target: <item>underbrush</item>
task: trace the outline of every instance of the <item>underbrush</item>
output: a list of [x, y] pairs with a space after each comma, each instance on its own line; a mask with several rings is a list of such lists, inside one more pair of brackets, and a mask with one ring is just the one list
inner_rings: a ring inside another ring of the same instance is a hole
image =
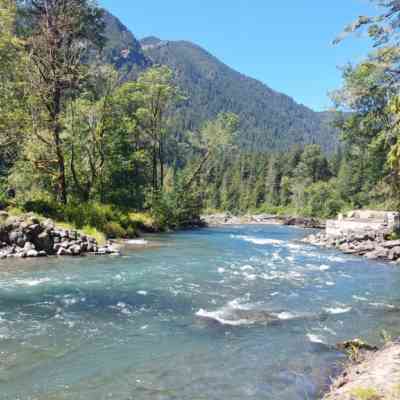
[[67, 227], [76, 229], [90, 236], [95, 237], [100, 242], [104, 241], [104, 238], [110, 239], [123, 238], [134, 238], [138, 236], [138, 231], [145, 223], [149, 223], [152, 221], [143, 214], [139, 214], [122, 211], [113, 206], [92, 202], [84, 204], [79, 204], [71, 202], [67, 205], [62, 205], [53, 201], [44, 199], [26, 201], [20, 208], [13, 211], [28, 212], [32, 212], [41, 216], [55, 220], [58, 224]]

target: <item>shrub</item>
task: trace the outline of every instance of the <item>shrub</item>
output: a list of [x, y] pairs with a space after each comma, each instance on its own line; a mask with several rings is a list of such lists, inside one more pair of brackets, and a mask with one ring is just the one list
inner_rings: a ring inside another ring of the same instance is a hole
[[26, 202], [22, 205], [23, 210], [27, 212], [31, 212], [55, 219], [62, 219], [63, 211], [61, 206], [55, 202], [48, 199], [42, 198], [38, 199], [33, 199]]
[[329, 218], [337, 215], [345, 205], [343, 201], [339, 197], [338, 193], [335, 189], [335, 184], [332, 180], [328, 182], [324, 182], [320, 181], [309, 186], [305, 191], [306, 202], [304, 211], [308, 216], [317, 217]]
[[127, 232], [119, 223], [115, 222], [110, 222], [104, 225], [103, 231], [107, 238], [111, 239], [122, 238], [126, 238], [127, 236]]
[[147, 203], [150, 207], [151, 211], [151, 215], [154, 221], [155, 227], [161, 230], [170, 229], [183, 228], [192, 226], [200, 221], [200, 215], [202, 208], [202, 203], [199, 194], [191, 190], [188, 190], [178, 184], [169, 191], [154, 193], [149, 193], [147, 197]]
[[[61, 205], [49, 199], [43, 198], [38, 198], [26, 202], [23, 206], [23, 211], [28, 212], [33, 212], [66, 224], [71, 229], [86, 230], [93, 230], [92, 234], [87, 234], [90, 236], [102, 235], [102, 231], [108, 237], [112, 238], [125, 237], [137, 237], [137, 231], [140, 223], [133, 218], [130, 214], [122, 212], [113, 206], [94, 202], [86, 203], [82, 204], [71, 201], [66, 205]], [[100, 239], [104, 241], [104, 236]]]

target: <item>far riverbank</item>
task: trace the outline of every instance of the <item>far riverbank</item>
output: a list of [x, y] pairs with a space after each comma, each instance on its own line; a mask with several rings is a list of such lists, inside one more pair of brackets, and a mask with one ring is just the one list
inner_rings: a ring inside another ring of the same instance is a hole
[[228, 225], [277, 225], [296, 226], [304, 228], [317, 229], [325, 229], [325, 221], [320, 219], [309, 217], [304, 217], [282, 216], [270, 214], [249, 214], [240, 216], [236, 216], [228, 212], [226, 213], [220, 213], [205, 215], [201, 217], [207, 226], [211, 227], [215, 226]]

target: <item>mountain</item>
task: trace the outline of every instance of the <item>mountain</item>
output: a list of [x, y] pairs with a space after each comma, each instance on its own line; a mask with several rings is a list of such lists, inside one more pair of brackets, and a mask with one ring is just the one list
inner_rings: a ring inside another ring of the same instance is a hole
[[174, 71], [176, 82], [187, 98], [178, 108], [179, 114], [183, 129], [198, 129], [204, 121], [214, 118], [219, 112], [233, 112], [239, 115], [241, 121], [240, 134], [240, 142], [248, 149], [258, 150], [285, 149], [295, 144], [302, 145], [312, 143], [320, 144], [327, 151], [333, 150], [338, 142], [338, 135], [330, 125], [332, 113], [318, 113], [296, 102], [288, 96], [273, 90], [261, 82], [241, 74], [223, 63], [201, 47], [188, 41], [174, 41], [162, 40], [156, 37], [147, 37], [138, 42], [132, 33], [116, 18], [106, 12], [107, 34], [109, 40], [106, 51], [108, 58], [113, 64], [127, 72], [129, 78], [134, 78], [138, 72], [147, 68], [151, 65], [167, 65]]
[[130, 77], [133, 78], [137, 75], [137, 73], [151, 66], [151, 62], [144, 53], [140, 43], [124, 24], [120, 23], [120, 20], [105, 10], [104, 9], [105, 35], [107, 39], [106, 45], [103, 51], [103, 57], [117, 68], [122, 71]]

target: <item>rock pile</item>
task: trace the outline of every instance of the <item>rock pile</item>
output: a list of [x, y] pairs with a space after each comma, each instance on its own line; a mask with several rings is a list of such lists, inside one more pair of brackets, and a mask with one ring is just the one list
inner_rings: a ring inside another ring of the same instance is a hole
[[335, 248], [346, 254], [364, 256], [369, 259], [374, 260], [395, 261], [400, 260], [400, 240], [386, 240], [387, 235], [382, 231], [369, 231], [371, 232], [359, 233], [349, 233], [338, 236], [329, 235], [323, 232], [305, 238], [304, 241], [311, 244], [329, 248]]
[[43, 257], [51, 255], [66, 256], [81, 256], [86, 254], [101, 255], [114, 255], [120, 253], [110, 244], [100, 247], [95, 239], [81, 234], [75, 230], [58, 229], [51, 220], [41, 221], [33, 216], [29, 215], [18, 217], [11, 217], [5, 212], [0, 212], [0, 259], [15, 257], [22, 258], [39, 257]]
[[325, 222], [315, 218], [297, 217], [284, 217], [283, 221], [283, 225], [292, 226], [296, 226], [309, 229], [325, 229]]

